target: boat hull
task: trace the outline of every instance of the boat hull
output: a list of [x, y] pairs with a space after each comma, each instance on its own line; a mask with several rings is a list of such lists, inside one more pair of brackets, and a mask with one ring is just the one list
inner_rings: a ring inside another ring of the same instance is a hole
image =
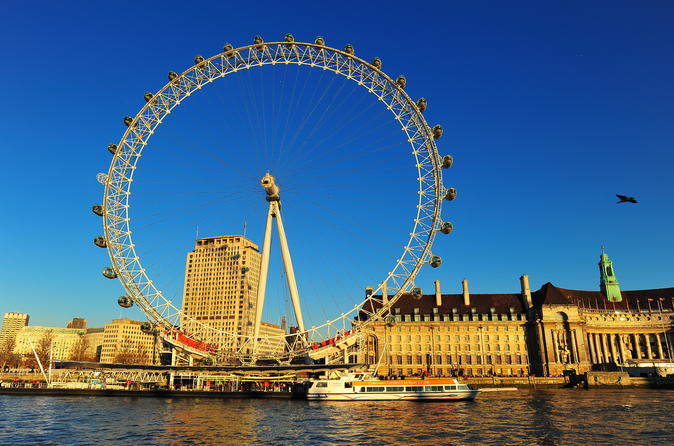
[[466, 391], [442, 392], [393, 393], [391, 392], [367, 392], [319, 393], [307, 393], [307, 400], [326, 401], [375, 401], [396, 400], [419, 401], [457, 401], [474, 400], [480, 390], [468, 390]]

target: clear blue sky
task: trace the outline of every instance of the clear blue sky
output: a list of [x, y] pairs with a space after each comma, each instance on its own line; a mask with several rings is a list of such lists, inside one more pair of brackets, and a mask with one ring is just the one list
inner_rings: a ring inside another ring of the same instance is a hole
[[[144, 2], [9, 2], [3, 6], [0, 29], [3, 50], [0, 116], [0, 203], [0, 311], [28, 312], [33, 324], [62, 326], [72, 317], [86, 317], [94, 327], [122, 314], [141, 317], [134, 309], [123, 314], [115, 303], [122, 286], [101, 277], [100, 270], [109, 263], [104, 252], [90, 242], [102, 229], [89, 207], [101, 201], [102, 189], [94, 177], [110, 164], [106, 145], [121, 138], [123, 115], [134, 115], [142, 104], [142, 93], [162, 88], [169, 70], [181, 71], [190, 66], [195, 54], [215, 55], [227, 41], [241, 47], [259, 33], [270, 42], [291, 31], [299, 41], [311, 41], [319, 34], [337, 48], [351, 42], [362, 58], [381, 57], [389, 75], [406, 74], [410, 96], [429, 98], [428, 121], [445, 127], [439, 151], [455, 155], [455, 165], [447, 174], [444, 183], [458, 188], [460, 197], [442, 210], [445, 218], [454, 222], [456, 233], [438, 239], [434, 251], [446, 261], [441, 269], [425, 271], [418, 283], [427, 290], [439, 278], [445, 292], [458, 292], [462, 278], [468, 278], [472, 292], [516, 292], [519, 274], [529, 273], [533, 289], [548, 281], [565, 288], [598, 289], [598, 249], [604, 243], [624, 290], [674, 286], [674, 179], [671, 174], [674, 163], [674, 6], [669, 2], [470, 2], [386, 2], [226, 3]], [[192, 248], [196, 225], [203, 236], [239, 232], [247, 220], [248, 234], [260, 244], [264, 206], [255, 183], [268, 167], [286, 187], [287, 230], [298, 265], [301, 296], [313, 321], [324, 320], [352, 304], [351, 290], [379, 282], [409, 229], [410, 189], [398, 170], [407, 153], [393, 122], [377, 112], [348, 126], [328, 144], [360, 139], [334, 153], [357, 153], [365, 147], [392, 145], [390, 150], [369, 152], [363, 162], [372, 169], [337, 174], [348, 165], [313, 159], [297, 144], [299, 155], [311, 166], [300, 166], [290, 152], [267, 165], [257, 164], [243, 177], [204, 154], [212, 151], [245, 163], [262, 157], [261, 147], [283, 135], [283, 122], [265, 129], [262, 138], [246, 124], [256, 113], [278, 118], [290, 103], [312, 104], [315, 86], [325, 85], [337, 101], [317, 126], [318, 134], [328, 135], [369, 103], [359, 90], [341, 106], [339, 100], [352, 88], [321, 74], [279, 69], [226, 80], [195, 98], [162, 126], [140, 165], [132, 209], [139, 250], [156, 282], [170, 294], [180, 293], [183, 256]], [[271, 293], [277, 295], [265, 317], [273, 321], [285, 303], [278, 260], [273, 260]], [[203, 191], [207, 204], [176, 214], [168, 211], [195, 202]], [[615, 205], [615, 193], [635, 196], [639, 205]], [[328, 197], [322, 191], [320, 174], [335, 174]], [[240, 185], [245, 194], [231, 199]]]

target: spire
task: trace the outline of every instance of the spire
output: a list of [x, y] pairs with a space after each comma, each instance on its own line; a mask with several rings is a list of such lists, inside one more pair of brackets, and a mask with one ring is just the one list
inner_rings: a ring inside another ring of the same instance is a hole
[[600, 270], [600, 288], [602, 292], [606, 297], [608, 301], [614, 302], [618, 302], [622, 301], [622, 298], [618, 281], [613, 268], [612, 262], [604, 251], [604, 247], [602, 244], [602, 252], [600, 256], [599, 268]]

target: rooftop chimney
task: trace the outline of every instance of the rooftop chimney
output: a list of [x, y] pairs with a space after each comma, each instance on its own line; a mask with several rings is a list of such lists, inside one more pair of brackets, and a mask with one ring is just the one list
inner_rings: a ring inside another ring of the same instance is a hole
[[435, 293], [436, 303], [436, 307], [441, 307], [442, 305], [442, 297], [440, 285], [440, 281], [436, 279], [435, 284]]
[[521, 287], [521, 293], [526, 305], [528, 311], [532, 307], [532, 298], [529, 283], [528, 275], [523, 275], [520, 277]]
[[466, 306], [470, 306], [470, 297], [468, 289], [468, 280], [463, 278], [462, 283], [463, 289], [463, 293], [464, 305]]

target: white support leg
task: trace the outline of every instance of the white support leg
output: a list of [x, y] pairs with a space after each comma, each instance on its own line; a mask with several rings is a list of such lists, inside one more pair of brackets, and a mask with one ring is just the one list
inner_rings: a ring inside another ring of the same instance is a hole
[[[274, 201], [275, 209], [275, 215], [277, 222], [279, 234], [279, 238], [283, 261], [289, 289], [299, 331], [304, 332], [305, 331], [298, 291], [291, 258], [285, 233], [279, 206]], [[302, 343], [306, 342], [303, 338]]]
[[258, 285], [256, 304], [256, 316], [254, 328], [252, 356], [255, 357], [257, 353], [257, 345], [262, 316], [266, 290], [270, 252], [271, 238], [272, 222], [272, 218], [274, 214], [275, 202], [270, 202], [269, 205], [264, 237], [260, 273]]

